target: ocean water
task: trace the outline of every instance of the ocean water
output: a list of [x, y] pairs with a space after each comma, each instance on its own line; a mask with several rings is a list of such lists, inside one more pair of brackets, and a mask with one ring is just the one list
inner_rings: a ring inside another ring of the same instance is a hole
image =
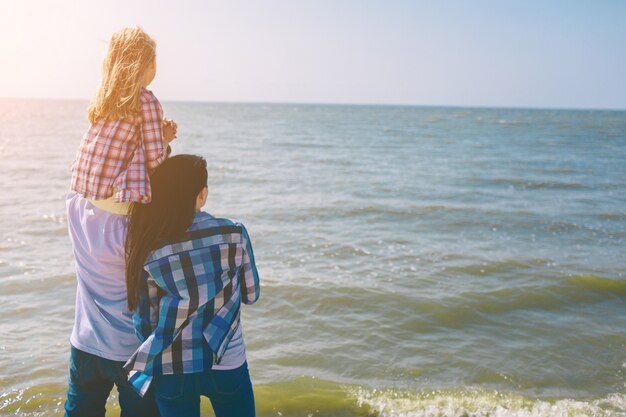
[[[243, 309], [243, 326], [259, 416], [625, 416], [626, 404], [626, 112], [313, 105], [164, 103], [165, 113], [180, 124], [173, 152], [202, 154], [209, 163], [209, 198], [206, 211], [244, 221], [251, 233], [262, 283], [261, 301]], [[0, 416], [61, 416], [74, 307], [75, 280], [63, 200], [70, 180], [69, 166], [86, 126], [86, 102], [2, 100], [0, 107]], [[108, 415], [120, 415], [112, 395]], [[203, 415], [212, 415], [208, 401], [203, 402]]]

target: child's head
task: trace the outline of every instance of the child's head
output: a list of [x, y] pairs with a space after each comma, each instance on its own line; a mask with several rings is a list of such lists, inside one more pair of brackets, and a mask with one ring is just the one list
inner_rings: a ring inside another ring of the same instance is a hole
[[103, 64], [102, 80], [98, 90], [88, 110], [88, 119], [92, 123], [99, 119], [110, 120], [129, 118], [139, 115], [140, 109], [140, 98], [141, 88], [146, 86], [153, 80], [156, 67], [156, 42], [139, 27], [123, 29], [113, 34], [109, 46], [108, 52]]

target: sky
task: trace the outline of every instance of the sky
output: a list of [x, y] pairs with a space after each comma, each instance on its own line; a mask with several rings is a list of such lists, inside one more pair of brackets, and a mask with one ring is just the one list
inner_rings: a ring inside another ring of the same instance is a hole
[[483, 107], [601, 108], [626, 109], [626, 1], [592, 0], [462, 0], [182, 0], [178, 1], [116, 0], [0, 0], [0, 97], [58, 98], [89, 99], [95, 93], [101, 74], [101, 66], [112, 32], [127, 26], [139, 25], [157, 40], [158, 72], [151, 88], [160, 100], [193, 101], [286, 102], [476, 106]]

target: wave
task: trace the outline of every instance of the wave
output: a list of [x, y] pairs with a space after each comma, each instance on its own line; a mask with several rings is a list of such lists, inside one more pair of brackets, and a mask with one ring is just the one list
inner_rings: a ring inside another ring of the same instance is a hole
[[491, 182], [523, 189], [561, 189], [572, 190], [589, 188], [582, 184], [578, 183], [549, 180], [529, 180], [510, 178], [494, 178]]
[[526, 285], [485, 292], [470, 292], [440, 300], [435, 303], [421, 304], [417, 302], [415, 307], [423, 313], [427, 313], [430, 309], [430, 314], [426, 317], [437, 324], [452, 327], [460, 326], [466, 323], [477, 323], [491, 320], [496, 315], [500, 315], [519, 310], [538, 310], [551, 311], [583, 305], [605, 302], [610, 298], [626, 298], [626, 280], [606, 278], [588, 275], [579, 275], [566, 278], [554, 284], [548, 285]]
[[[411, 332], [445, 328], [455, 328], [469, 324], [491, 323], [500, 316], [517, 311], [556, 311], [588, 305], [622, 300], [626, 299], [626, 279], [616, 279], [585, 275], [578, 275], [569, 277], [552, 277], [553, 282], [546, 284], [534, 284], [520, 285], [488, 291], [473, 291], [442, 297], [421, 296], [414, 293], [391, 292], [383, 289], [338, 286], [329, 288], [323, 298], [312, 298], [306, 295], [294, 299], [294, 294], [309, 294], [311, 292], [290, 286], [283, 288], [273, 288], [275, 298], [280, 299], [283, 293], [288, 294], [298, 305], [301, 312], [312, 317], [317, 317], [333, 310], [340, 317], [354, 316], [353, 328], [364, 325], [364, 317], [384, 317], [384, 322], [393, 322], [400, 329]], [[281, 306], [277, 306], [276, 314], [280, 314]], [[507, 267], [516, 268], [515, 263], [511, 263]]]
[[52, 289], [64, 288], [74, 286], [76, 281], [75, 274], [63, 274], [47, 275], [43, 276], [40, 272], [33, 269], [21, 268], [13, 270], [15, 271], [11, 271], [11, 275], [7, 274], [3, 279], [2, 291], [4, 296], [15, 296], [30, 297], [38, 293], [42, 294], [51, 293]]
[[622, 279], [614, 279], [589, 275], [579, 275], [570, 277], [565, 281], [570, 285], [577, 289], [603, 294], [612, 294], [626, 297], [626, 280]]
[[528, 122], [522, 121], [515, 119], [510, 120], [504, 119], [498, 119], [497, 124], [504, 125], [530, 125], [530, 123]]
[[410, 208], [406, 209], [398, 209], [387, 206], [363, 206], [348, 209], [344, 211], [343, 216], [348, 217], [363, 216], [376, 215], [380, 215], [387, 216], [391, 218], [409, 218], [417, 216], [417, 211]]
[[549, 226], [548, 230], [552, 232], [564, 232], [574, 230], [584, 230], [582, 229], [590, 230], [594, 230], [581, 224], [568, 222], [555, 222]]
[[[547, 399], [535, 398], [514, 393], [476, 388], [437, 390], [403, 390], [391, 388], [374, 388], [325, 380], [312, 377], [301, 377], [293, 380], [254, 385], [256, 408], [258, 417], [272, 416], [293, 417], [309, 416], [374, 417], [525, 417], [580, 416], [613, 417], [623, 416], [626, 411], [626, 395], [617, 393], [590, 399], [559, 398]], [[57, 383], [32, 386], [25, 389], [19, 389], [0, 395], [0, 414], [28, 417], [47, 415], [61, 415], [65, 385]], [[110, 401], [107, 407], [107, 415], [119, 415], [118, 401]], [[203, 397], [200, 410], [208, 415], [211, 407], [207, 399]]]
[[407, 136], [417, 136], [417, 131], [413, 131], [404, 129], [394, 128], [384, 127], [383, 130], [384, 134], [388, 134], [389, 135], [406, 137]]
[[544, 266], [550, 263], [551, 260], [539, 258], [530, 258], [532, 259], [520, 260], [509, 260], [501, 261], [483, 262], [479, 264], [472, 264], [460, 266], [452, 266], [445, 268], [450, 271], [460, 272], [478, 276], [501, 273], [519, 270], [529, 269], [538, 266]]
[[626, 212], [622, 213], [602, 213], [598, 215], [599, 218], [605, 220], [622, 220], [626, 219]]
[[381, 417], [509, 417], [578, 416], [612, 417], [623, 416], [626, 411], [626, 394], [611, 394], [606, 397], [592, 400], [560, 399], [549, 400], [532, 398], [510, 393], [477, 389], [473, 390], [449, 390], [416, 392], [391, 390], [370, 390], [361, 389], [355, 392], [358, 406], [367, 406], [372, 414]]
[[[439, 220], [445, 218], [439, 216], [456, 216], [453, 221], [446, 217], [449, 225], [459, 226], [466, 225], [476, 225], [477, 222], [491, 226], [492, 219], [500, 219], [508, 221], [516, 221], [533, 222], [528, 224], [534, 227], [541, 218], [542, 212], [535, 210], [509, 209], [478, 204], [422, 204], [414, 202], [400, 206], [377, 204], [356, 205], [349, 201], [340, 200], [334, 202], [329, 206], [316, 206], [307, 208], [301, 213], [302, 219], [327, 219], [346, 218], [352, 220], [360, 218], [367, 218], [388, 222], [425, 219], [423, 216], [438, 216]], [[563, 227], [567, 229], [586, 228], [574, 223], [567, 224], [563, 222], [555, 228]], [[275, 214], [277, 219], [284, 220], [284, 213]], [[390, 189], [381, 189], [377, 191], [389, 193], [394, 191]]]
[[533, 169], [534, 171], [550, 173], [561, 174], [569, 174], [576, 173], [577, 169], [569, 167], [562, 167], [558, 168], [554, 167], [556, 168], [535, 168]]
[[[370, 205], [336, 210], [340, 213], [330, 211], [334, 215], [340, 214], [345, 217], [372, 216], [384, 216], [390, 219], [407, 218], [413, 218], [419, 215], [425, 215], [435, 213], [482, 214], [508, 214], [512, 212], [509, 211], [499, 210], [491, 208], [487, 209], [480, 207], [476, 207], [456, 205], [430, 204], [425, 205], [413, 204], [411, 206], [402, 208], [395, 208], [390, 206], [380, 205]], [[527, 211], [515, 211], [514, 213], [520, 215], [526, 215], [531, 213]], [[323, 210], [317, 208], [312, 210], [312, 214], [317, 215]], [[323, 212], [330, 212], [327, 208]]]

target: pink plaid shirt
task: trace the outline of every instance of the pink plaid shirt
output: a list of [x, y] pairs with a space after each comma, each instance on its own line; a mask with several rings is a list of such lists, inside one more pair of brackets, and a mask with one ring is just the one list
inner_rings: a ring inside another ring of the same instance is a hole
[[141, 121], [122, 120], [98, 121], [91, 125], [83, 138], [72, 167], [71, 189], [89, 199], [102, 200], [111, 197], [115, 188], [115, 202], [137, 202], [148, 203], [151, 199], [149, 174], [167, 158], [167, 146], [163, 141], [163, 113], [161, 105], [152, 92], [144, 88], [141, 92]]

